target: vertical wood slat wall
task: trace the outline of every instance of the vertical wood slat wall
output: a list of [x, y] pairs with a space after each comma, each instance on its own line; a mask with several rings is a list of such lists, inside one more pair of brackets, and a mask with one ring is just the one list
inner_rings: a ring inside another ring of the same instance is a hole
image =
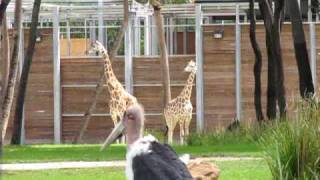
[[[205, 129], [209, 130], [226, 127], [236, 116], [235, 97], [235, 25], [215, 26], [204, 26], [203, 28], [204, 76], [204, 108]], [[25, 111], [25, 121], [26, 143], [53, 143], [53, 64], [52, 29], [41, 29], [41, 42], [37, 43], [27, 91]], [[102, 63], [101, 59], [93, 58], [61, 58], [62, 108], [62, 142], [69, 142], [73, 134], [78, 128], [81, 117], [78, 115], [83, 113], [89, 105], [93, 94], [94, 85], [98, 78]], [[164, 128], [164, 121], [161, 117], [162, 97], [160, 62], [156, 57], [136, 57], [133, 61], [134, 70], [133, 74], [134, 86], [134, 94], [145, 107], [147, 115], [147, 128]], [[254, 85], [253, 70], [254, 58], [249, 38], [249, 25], [241, 25], [241, 55], [242, 121], [251, 122], [255, 120], [255, 114], [253, 100]], [[292, 109], [292, 97], [298, 96], [298, 75], [291, 34], [291, 25], [284, 25], [281, 36], [282, 41], [285, 77], [285, 85], [287, 93], [289, 113]], [[85, 136], [85, 142], [100, 142], [110, 131], [113, 126], [111, 119], [107, 116], [108, 110], [108, 93], [104, 90], [98, 103], [95, 116], [93, 117]], [[196, 59], [192, 54], [184, 56], [171, 56], [170, 61], [170, 67], [173, 96], [174, 97], [180, 92], [188, 74], [183, 72], [183, 69], [190, 59]], [[267, 63], [264, 39], [264, 29], [263, 25], [257, 25], [257, 32], [258, 40], [263, 51], [262, 88], [262, 101], [264, 111], [266, 102]], [[120, 58], [113, 63], [114, 69], [120, 81], [124, 83], [124, 61]], [[317, 59], [320, 60], [320, 25], [316, 24]], [[224, 32], [222, 39], [213, 39], [213, 33], [218, 30]], [[309, 26], [305, 24], [305, 31], [307, 43], [309, 50]], [[12, 132], [12, 112], [8, 132], [8, 136]], [[191, 98], [195, 109], [195, 87]], [[195, 130], [196, 124], [194, 115], [191, 128]], [[317, 63], [317, 75], [320, 76], [320, 63]], [[26, 30], [25, 35], [25, 48], [29, 37]], [[84, 87], [90, 85], [92, 87]]]

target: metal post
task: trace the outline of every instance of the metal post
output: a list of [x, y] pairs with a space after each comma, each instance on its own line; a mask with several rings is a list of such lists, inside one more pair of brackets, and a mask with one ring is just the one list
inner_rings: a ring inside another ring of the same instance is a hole
[[98, 27], [99, 25], [98, 30], [99, 34], [98, 35], [99, 42], [100, 42], [104, 45], [105, 45], [104, 41], [103, 26], [104, 26], [103, 19], [103, 0], [99, 0], [98, 3], [99, 10], [98, 23]]
[[85, 34], [85, 50], [87, 51], [88, 50], [87, 47], [87, 21], [85, 18], [84, 25], [85, 30], [84, 28]]
[[312, 22], [312, 17], [311, 4], [311, 0], [308, 0], [308, 22]]
[[[21, 28], [20, 35], [21, 38], [20, 39], [19, 57], [20, 61], [19, 62], [19, 80], [20, 82], [23, 67], [24, 61], [24, 32], [23, 28]], [[22, 121], [21, 130], [21, 134], [20, 138], [21, 140], [20, 144], [24, 144], [25, 142], [25, 103], [23, 104]], [[22, 16], [23, 18], [23, 13]]]
[[169, 46], [167, 47], [171, 48], [169, 50], [169, 54], [173, 55], [171, 54], [173, 54], [174, 42], [173, 43], [174, 39], [173, 37], [174, 35], [174, 31], [173, 22], [173, 18], [171, 17], [169, 17], [168, 21], [169, 29], [169, 33], [168, 31], [169, 35]]
[[198, 70], [196, 76], [196, 100], [197, 104], [196, 105], [197, 125], [197, 132], [202, 132], [204, 129], [204, 103], [203, 96], [204, 90], [203, 67], [203, 50], [202, 45], [203, 47], [202, 28], [202, 13], [201, 6], [200, 4], [196, 4], [196, 26], [195, 24], [196, 32], [196, 58], [197, 68]]
[[67, 32], [67, 50], [68, 56], [71, 56], [71, 41], [70, 28], [70, 24], [68, 19], [67, 22], [67, 30], [66, 28]]
[[135, 42], [134, 49], [134, 55], [140, 55], [140, 18], [138, 17], [134, 17], [134, 44]]
[[[183, 54], [187, 54], [187, 27], [188, 26], [184, 27], [183, 36]], [[187, 21], [188, 22], [186, 18], [185, 20], [185, 24], [187, 25]]]
[[144, 54], [145, 56], [149, 56], [150, 54], [150, 28], [149, 16], [145, 16], [144, 21]]
[[236, 74], [236, 105], [236, 118], [239, 122], [241, 119], [241, 29], [240, 24], [239, 9], [239, 5], [236, 5], [236, 44], [236, 58], [235, 56], [236, 62], [236, 68], [235, 72]]
[[151, 31], [152, 34], [151, 39], [152, 39], [151, 43], [152, 51], [152, 55], [158, 55], [158, 42], [157, 29], [155, 25], [155, 18], [156, 17], [152, 16], [153, 17], [151, 23], [152, 24]]
[[90, 39], [91, 41], [95, 41], [96, 39], [96, 33], [95, 26], [95, 22], [96, 21], [92, 20], [90, 22]]
[[309, 26], [310, 30], [310, 45], [311, 63], [311, 67], [313, 82], [315, 91], [316, 89], [317, 91], [317, 54], [316, 35], [316, 27], [314, 22], [310, 22]]
[[56, 144], [60, 144], [61, 142], [61, 97], [60, 68], [60, 38], [59, 33], [60, 35], [59, 16], [59, 7], [55, 7], [53, 11], [53, 48], [54, 62], [53, 60], [54, 68], [54, 93], [53, 91], [54, 99], [54, 143]]
[[[132, 94], [133, 92], [133, 83], [132, 68], [133, 70], [132, 61], [132, 34], [131, 36], [132, 30], [132, 23], [128, 23], [128, 27], [125, 33], [125, 87], [126, 91]], [[131, 16], [129, 16], [129, 22], [131, 22]]]

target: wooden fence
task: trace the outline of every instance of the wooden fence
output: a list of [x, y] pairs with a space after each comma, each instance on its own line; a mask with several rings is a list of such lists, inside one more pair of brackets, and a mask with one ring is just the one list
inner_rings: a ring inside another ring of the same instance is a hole
[[[226, 127], [236, 117], [235, 79], [235, 26], [231, 25], [219, 26], [208, 25], [203, 27], [204, 83], [204, 112], [205, 128], [208, 132], [213, 129]], [[28, 86], [25, 110], [25, 133], [26, 143], [35, 143], [40, 142], [53, 143], [53, 69], [52, 34], [51, 30], [42, 30], [40, 34], [42, 38], [41, 42], [37, 43], [34, 62], [31, 68], [30, 80]], [[69, 142], [72, 137], [79, 127], [85, 111], [90, 105], [94, 91], [94, 87], [97, 81], [103, 65], [101, 58], [85, 57], [62, 57], [61, 62], [62, 121], [62, 142]], [[161, 116], [163, 91], [161, 81], [160, 61], [158, 57], [134, 57], [133, 62], [133, 80], [134, 94], [145, 107], [147, 118], [146, 127], [161, 130], [165, 123]], [[253, 53], [249, 39], [249, 25], [241, 25], [241, 89], [242, 121], [251, 122], [255, 120], [255, 114], [253, 101], [254, 89], [253, 67], [254, 59]], [[298, 75], [291, 34], [291, 25], [285, 24], [281, 35], [284, 66], [286, 94], [287, 94], [289, 113], [292, 109], [292, 98], [299, 95]], [[112, 129], [113, 125], [108, 113], [108, 94], [105, 89], [99, 99], [96, 110], [84, 138], [85, 142], [101, 142]], [[190, 59], [195, 59], [194, 55], [170, 56], [170, 68], [173, 98], [181, 91], [188, 75], [183, 70]], [[257, 25], [257, 32], [258, 40], [263, 52], [262, 85], [262, 102], [265, 113], [267, 73], [267, 63], [264, 36], [264, 29], [263, 25]], [[120, 82], [124, 82], [124, 61], [122, 57], [118, 57], [113, 63], [114, 70]], [[316, 25], [317, 58], [320, 59], [320, 25]], [[213, 33], [217, 31], [223, 31], [223, 38], [219, 39], [214, 38]], [[308, 48], [309, 48], [309, 26], [305, 24], [305, 30]], [[192, 100], [194, 107], [194, 113], [196, 113], [195, 87], [192, 94]], [[194, 132], [196, 125], [195, 114], [191, 126]], [[320, 63], [317, 63], [317, 74], [320, 75]], [[10, 124], [8, 134], [10, 134], [12, 125]]]

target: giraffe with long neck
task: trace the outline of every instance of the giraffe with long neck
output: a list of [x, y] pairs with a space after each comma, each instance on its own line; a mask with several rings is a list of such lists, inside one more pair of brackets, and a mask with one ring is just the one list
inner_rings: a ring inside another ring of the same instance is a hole
[[168, 129], [168, 143], [172, 143], [173, 141], [173, 133], [177, 123], [179, 123], [180, 127], [180, 143], [183, 144], [184, 142], [184, 137], [189, 135], [189, 129], [190, 123], [192, 119], [192, 113], [193, 107], [190, 98], [191, 98], [193, 83], [196, 73], [196, 64], [194, 61], [190, 61], [188, 65], [185, 69], [186, 72], [190, 72], [189, 76], [185, 85], [183, 89], [179, 95], [174, 99], [171, 100], [165, 108], [164, 110], [164, 114], [166, 121], [166, 122]]
[[110, 96], [109, 106], [112, 122], [113, 120], [114, 125], [116, 125], [119, 119], [123, 118], [123, 114], [127, 108], [128, 107], [137, 103], [137, 99], [125, 90], [122, 85], [117, 78], [114, 73], [110, 59], [107, 51], [103, 45], [99, 42], [95, 41], [92, 45], [91, 51], [98, 52], [102, 55], [103, 60], [104, 64], [104, 71], [107, 88], [109, 92]]

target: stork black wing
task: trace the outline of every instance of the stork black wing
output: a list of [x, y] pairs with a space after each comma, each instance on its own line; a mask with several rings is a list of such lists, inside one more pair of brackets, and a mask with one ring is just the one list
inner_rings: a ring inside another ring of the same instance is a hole
[[151, 142], [151, 153], [139, 155], [133, 158], [132, 166], [134, 175], [134, 180], [192, 180], [192, 177], [186, 166], [179, 158], [173, 149], [168, 145], [163, 145], [157, 142]]

